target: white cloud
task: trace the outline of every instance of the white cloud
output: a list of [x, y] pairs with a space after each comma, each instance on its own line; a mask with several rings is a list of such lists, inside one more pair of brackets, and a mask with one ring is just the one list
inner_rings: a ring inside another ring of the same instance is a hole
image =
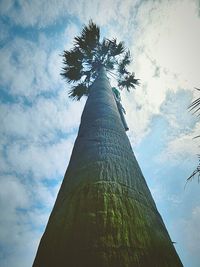
[[[68, 99], [67, 93], [64, 90], [54, 97], [48, 98], [39, 97], [35, 103], [31, 106], [25, 106], [19, 103], [17, 104], [2, 104], [0, 108], [1, 112], [0, 118], [2, 123], [1, 134], [5, 135], [9, 137], [24, 138], [26, 139], [26, 143], [33, 142], [39, 142], [37, 143], [53, 141], [57, 136], [58, 132], [64, 133], [66, 134], [71, 132], [78, 127], [83, 106], [84, 100], [80, 102], [73, 102]], [[73, 114], [73, 117], [70, 115]]]
[[[28, 173], [32, 173], [33, 176], [41, 179], [59, 176], [63, 176], [70, 156], [75, 138], [73, 131], [79, 124], [82, 107], [81, 103], [71, 103], [65, 106], [65, 95], [61, 93], [60, 98], [52, 100], [44, 99], [40, 99], [33, 107], [24, 107], [20, 105], [2, 105], [1, 110], [2, 121], [1, 136], [3, 142], [1, 148], [1, 153], [2, 159], [1, 166], [1, 170], [5, 172], [16, 172], [23, 176], [27, 176]], [[15, 141], [10, 141], [14, 138]]]
[[154, 104], [149, 101], [149, 94], [148, 89], [145, 89], [145, 87], [140, 87], [142, 88], [137, 88], [134, 92], [127, 94], [122, 98], [127, 115], [126, 117], [130, 131], [128, 133], [131, 140], [132, 144], [137, 144], [142, 140], [145, 135], [149, 133], [150, 129], [149, 128], [153, 115], [155, 115], [159, 113], [159, 111]]
[[30, 203], [29, 192], [27, 192], [27, 188], [19, 181], [17, 177], [11, 176], [5, 175], [7, 176], [1, 176], [0, 183], [0, 204], [1, 208], [0, 231], [0, 242], [4, 242], [4, 246], [9, 246], [19, 241], [20, 235], [20, 225], [23, 224], [23, 220], [21, 221], [22, 218], [19, 217], [17, 213], [18, 213], [17, 209], [25, 209], [29, 207]]
[[[26, 225], [22, 225], [17, 227], [15, 227], [12, 225], [7, 225], [7, 229], [8, 228], [10, 227], [11, 231], [10, 231], [8, 236], [7, 237], [7, 241], [6, 239], [2, 240], [4, 241], [3, 246], [4, 250], [1, 251], [1, 266], [3, 267], [12, 266], [19, 267], [23, 267], [32, 266], [33, 260], [35, 256], [37, 245], [38, 247], [38, 242], [40, 235], [35, 231], [27, 228]], [[13, 240], [12, 236], [15, 236], [15, 240]], [[9, 240], [10, 244], [5, 243]]]
[[[18, 177], [9, 175], [0, 176], [0, 208], [1, 212], [0, 223], [0, 235], [1, 257], [1, 266], [5, 267], [10, 266], [24, 267], [31, 266], [33, 261], [41, 234], [42, 229], [46, 226], [49, 215], [49, 211], [52, 209], [60, 183], [53, 187], [54, 186], [49, 187], [36, 180], [35, 183], [31, 183], [30, 178], [25, 178], [23, 184]], [[43, 208], [38, 207], [32, 208], [37, 203], [43, 206]], [[24, 254], [25, 249], [26, 253]]]
[[[79, 9], [79, 15], [82, 21], [88, 21], [91, 17], [97, 24], [101, 25], [105, 25], [110, 21], [113, 19], [117, 18], [117, 13], [118, 9], [117, 9], [119, 2], [119, 1], [112, 0], [106, 1], [107, 0], [100, 1], [96, 1], [90, 0], [86, 2], [82, 1], [79, 2], [82, 2], [82, 9]], [[76, 10], [74, 13], [77, 12]]]
[[75, 2], [67, 1], [59, 1], [49, 0], [48, 3], [44, 0], [40, 1], [35, 0], [31, 1], [20, 0], [17, 8], [14, 1], [3, 1], [1, 4], [1, 14], [7, 16], [13, 20], [17, 24], [23, 26], [35, 26], [44, 27], [50, 24], [50, 25], [56, 22], [58, 19], [70, 14], [78, 17], [84, 22], [89, 19], [94, 17], [98, 23], [102, 24], [106, 24], [109, 20], [116, 16], [117, 12], [117, 6], [116, 2], [112, 0], [106, 1], [92, 1], [90, 0], [86, 2], [81, 0]]
[[17, 37], [5, 47], [1, 48], [0, 53], [1, 62], [0, 71], [1, 86], [8, 89], [12, 95], [19, 95], [29, 97], [29, 100], [35, 96], [43, 92], [48, 91], [55, 91], [61, 84], [61, 78], [59, 74], [61, 67], [61, 59], [59, 56], [59, 51], [55, 50], [51, 52], [47, 51], [50, 49], [48, 43], [51, 39], [47, 40], [45, 36], [41, 35], [39, 39], [39, 43], [35, 43], [22, 38]]
[[176, 135], [182, 133], [186, 132], [190, 132], [198, 121], [197, 117], [192, 116], [191, 112], [189, 112], [188, 108], [191, 103], [192, 99], [192, 93], [188, 90], [183, 90], [179, 89], [175, 94], [174, 92], [169, 90], [166, 95], [166, 99], [165, 100], [162, 104], [160, 110], [161, 113], [169, 123], [169, 127], [171, 127], [171, 132], [176, 132]]
[[[193, 207], [190, 213], [185, 216], [185, 218], [179, 219], [174, 225], [175, 231], [180, 234], [178, 235], [177, 235], [180, 241], [177, 245], [181, 253], [181, 255], [186, 264], [188, 264], [184, 266], [192, 266], [197, 267], [199, 266], [200, 258], [199, 254], [200, 234], [200, 223], [199, 225], [200, 217], [200, 208], [197, 204], [197, 206]], [[181, 250], [182, 247], [184, 247], [184, 254]]]
[[13, 0], [3, 0], [0, 2], [0, 6], [1, 14], [3, 14], [7, 13], [12, 6], [13, 4]]
[[196, 125], [193, 130], [189, 133], [185, 134], [181, 134], [176, 137], [168, 142], [165, 149], [162, 152], [157, 158], [158, 161], [171, 163], [176, 164], [181, 162], [181, 164], [188, 162], [193, 163], [191, 162], [196, 162], [197, 158], [197, 154], [199, 154], [199, 140], [197, 139], [192, 139], [196, 136], [199, 135], [200, 127], [200, 123], [196, 123]]
[[0, 188], [1, 188], [0, 192], [1, 204], [3, 203], [12, 208], [12, 209], [17, 207], [20, 208], [25, 208], [29, 206], [28, 193], [25, 188], [23, 184], [20, 182], [19, 182], [17, 177], [11, 176], [5, 175], [7, 176], [1, 177], [0, 184]]
[[74, 43], [74, 37], [80, 34], [80, 30], [77, 26], [77, 25], [71, 22], [70, 22], [65, 29], [63, 35], [63, 43], [65, 43], [64, 49], [66, 50], [70, 50], [73, 47]]
[[[199, 59], [200, 31], [200, 20], [198, 14], [198, 1], [190, 1], [186, 0], [182, 1], [176, 0], [178, 1], [170, 1], [154, 2], [153, 4], [149, 1], [145, 3], [138, 14], [138, 22], [140, 26], [137, 37], [136, 47], [139, 51], [143, 50], [144, 54], [148, 57], [159, 67], [164, 71], [165, 70], [172, 74], [176, 74], [180, 87], [185, 87], [185, 85], [189, 85], [199, 83], [198, 75]], [[141, 72], [143, 68], [143, 63], [141, 66]], [[150, 14], [147, 17], [146, 14]]]
[[8, 26], [6, 24], [2, 23], [0, 23], [0, 42], [5, 42], [5, 40], [9, 37]]
[[23, 27], [32, 26], [36, 26], [42, 28], [54, 24], [56, 24], [58, 20], [65, 18], [68, 22], [73, 16], [83, 23], [87, 23], [89, 19], [93, 19], [97, 24], [101, 26], [106, 25], [110, 22], [113, 22], [118, 25], [118, 29], [123, 33], [128, 33], [131, 26], [133, 13], [137, 12], [137, 10], [140, 4], [140, 0], [131, 1], [131, 0], [120, 1], [108, 0], [101, 0], [96, 1], [90, 0], [86, 1], [82, 0], [78, 0], [74, 2], [65, 0], [56, 1], [54, 0], [49, 0], [47, 5], [45, 0], [38, 1], [36, 0], [28, 1], [24, 0], [18, 1], [17, 6], [15, 4], [14, 0], [7, 1], [1, 1], [0, 12], [2, 15], [6, 16], [12, 20], [12, 22]]
[[45, 146], [33, 145], [31, 144], [23, 146], [23, 144], [18, 143], [14, 143], [8, 147], [6, 151], [7, 157], [7, 161], [9, 165], [9, 171], [16, 172], [24, 176], [22, 177], [27, 176], [30, 172], [34, 177], [42, 179], [58, 177], [63, 175], [72, 150], [72, 140], [68, 139], [66, 140], [62, 140], [55, 144], [49, 144], [46, 148]]
[[17, 6], [15, 5], [15, 1], [9, 1], [3, 1], [1, 4], [1, 13], [2, 15], [6, 15], [12, 19], [15, 23], [20, 25], [23, 26], [32, 26], [37, 25], [41, 27], [43, 27], [47, 25], [47, 24], [51, 24], [60, 16], [62, 16], [68, 5], [64, 5], [64, 1], [60, 1], [59, 5], [57, 1], [49, 0], [47, 5], [47, 1], [38, 1], [34, 0], [32, 1], [28, 1], [24, 0], [18, 1]]
[[136, 78], [140, 78], [141, 85], [129, 96], [125, 95], [123, 100], [128, 114], [127, 117], [132, 132], [130, 136], [134, 136], [134, 142], [139, 143], [145, 134], [149, 133], [149, 128], [152, 117], [161, 113], [160, 109], [166, 98], [169, 91], [176, 93], [181, 88], [189, 91], [194, 94], [194, 87], [200, 84], [199, 76], [200, 60], [199, 52], [200, 40], [200, 19], [198, 15], [198, 5], [197, 1], [191, 1], [187, 0], [181, 1], [144, 1], [139, 8], [135, 20], [138, 27], [133, 30], [131, 51], [134, 56], [134, 60], [132, 67], [136, 74]]

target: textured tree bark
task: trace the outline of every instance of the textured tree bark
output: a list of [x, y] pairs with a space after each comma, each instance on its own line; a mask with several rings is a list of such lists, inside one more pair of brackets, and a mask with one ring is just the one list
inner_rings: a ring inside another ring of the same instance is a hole
[[84, 109], [78, 134], [67, 170], [55, 204], [39, 246], [33, 266], [38, 267], [150, 267], [178, 267], [183, 266], [176, 252], [160, 215], [157, 209], [135, 157], [119, 115], [112, 91], [104, 69], [102, 69], [92, 87]]

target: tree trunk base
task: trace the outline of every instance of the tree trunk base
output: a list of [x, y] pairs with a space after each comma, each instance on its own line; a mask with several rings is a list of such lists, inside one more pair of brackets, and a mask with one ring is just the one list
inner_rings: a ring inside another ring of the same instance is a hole
[[114, 182], [103, 181], [94, 183], [78, 185], [68, 197], [59, 202], [57, 207], [51, 214], [46, 230], [42, 238], [33, 267], [139, 267], [178, 267], [183, 266], [174, 248], [161, 218], [157, 210], [140, 199], [139, 199], [132, 189]]

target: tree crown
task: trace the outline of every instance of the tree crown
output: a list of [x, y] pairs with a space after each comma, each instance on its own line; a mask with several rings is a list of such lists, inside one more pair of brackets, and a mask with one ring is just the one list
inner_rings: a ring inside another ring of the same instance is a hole
[[128, 71], [127, 67], [131, 62], [130, 50], [126, 49], [123, 42], [119, 42], [115, 39], [110, 40], [104, 37], [100, 42], [100, 30], [98, 26], [90, 19], [88, 26], [84, 26], [80, 35], [74, 38], [74, 46], [71, 50], [67, 51], [65, 50], [63, 54], [63, 60], [64, 66], [61, 75], [66, 79], [68, 83], [72, 84], [72, 88], [69, 92], [69, 97], [78, 100], [84, 95], [88, 96], [90, 87], [96, 78], [99, 70], [103, 65], [109, 73], [117, 77], [118, 85], [120, 89], [126, 88], [128, 91], [133, 88], [138, 84], [138, 79], [135, 79], [135, 74]]

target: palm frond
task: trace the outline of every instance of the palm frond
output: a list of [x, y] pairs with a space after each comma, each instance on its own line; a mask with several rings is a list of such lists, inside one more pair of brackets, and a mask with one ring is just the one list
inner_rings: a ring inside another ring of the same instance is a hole
[[129, 74], [124, 76], [123, 78], [118, 81], [118, 83], [119, 87], [126, 88], [128, 92], [129, 90], [130, 92], [130, 88], [131, 88], [135, 89], [135, 85], [138, 85], [139, 83], [139, 79], [135, 79], [135, 74], [133, 73], [129, 73]]
[[90, 19], [88, 27], [85, 25], [82, 31], [81, 36], [78, 36], [74, 38], [75, 44], [77, 46], [81, 49], [85, 51], [92, 50], [98, 45], [100, 36], [100, 30], [98, 26], [91, 20]]
[[118, 71], [120, 75], [128, 74], [129, 73], [127, 69], [125, 68], [124, 64], [119, 63], [118, 66]]
[[104, 64], [106, 69], [111, 70], [113, 70], [115, 65], [115, 61], [111, 58], [109, 56], [105, 62], [105, 64]]
[[131, 57], [129, 49], [125, 54], [121, 62], [121, 64], [123, 64], [125, 66], [129, 65], [131, 62]]
[[128, 74], [129, 73], [127, 69], [126, 70], [126, 66], [128, 66], [130, 64], [131, 60], [130, 51], [128, 50], [124, 55], [122, 59], [122, 61], [121, 59], [118, 63], [118, 70], [119, 74], [124, 75], [124, 74]]
[[79, 67], [80, 68], [76, 67], [71, 67], [67, 66], [63, 68], [63, 72], [61, 74], [67, 81], [68, 83], [72, 83], [76, 82], [80, 80], [82, 76], [81, 68]]
[[200, 180], [200, 155], [198, 155], [199, 159], [199, 163], [197, 167], [193, 172], [187, 179], [187, 181], [191, 180], [193, 178], [197, 175], [198, 179], [198, 183]]
[[[192, 102], [188, 108], [190, 111], [194, 111], [193, 114], [198, 113], [200, 110], [200, 98], [198, 98]], [[193, 178], [197, 175], [198, 179], [198, 183], [200, 180], [200, 155], [198, 155], [199, 161], [199, 162], [196, 169], [193, 172], [187, 179], [187, 182]], [[199, 138], [200, 136], [200, 135], [198, 135], [193, 138], [194, 139]], [[200, 89], [198, 88], [194, 88], [199, 91], [200, 91]], [[199, 114], [196, 116], [200, 116], [200, 112]]]
[[72, 88], [69, 92], [68, 94], [70, 95], [68, 96], [74, 100], [80, 100], [83, 95], [88, 96], [88, 87], [83, 83], [81, 83], [77, 85], [72, 87]]
[[119, 55], [125, 52], [125, 47], [123, 42], [119, 42], [118, 45], [116, 39], [114, 39], [110, 41], [110, 56], [113, 56], [114, 57]]
[[193, 137], [193, 139], [199, 138], [200, 136], [200, 135]]
[[88, 45], [86, 41], [84, 41], [86, 40], [81, 37], [83, 36], [77, 36], [74, 38], [74, 42], [76, 46], [80, 49], [84, 51], [88, 50]]
[[108, 53], [110, 46], [110, 41], [108, 39], [104, 38], [99, 49], [99, 53], [102, 58], [105, 58], [106, 55], [108, 55]]
[[63, 54], [63, 63], [66, 65], [74, 67], [75, 66], [80, 66], [82, 64], [83, 56], [83, 55], [80, 50], [76, 48], [77, 49], [73, 49], [69, 51], [67, 51], [65, 50]]
[[200, 98], [196, 98], [198, 99], [194, 100], [188, 108], [191, 110], [189, 111], [194, 111], [194, 113], [197, 113], [200, 109]]

